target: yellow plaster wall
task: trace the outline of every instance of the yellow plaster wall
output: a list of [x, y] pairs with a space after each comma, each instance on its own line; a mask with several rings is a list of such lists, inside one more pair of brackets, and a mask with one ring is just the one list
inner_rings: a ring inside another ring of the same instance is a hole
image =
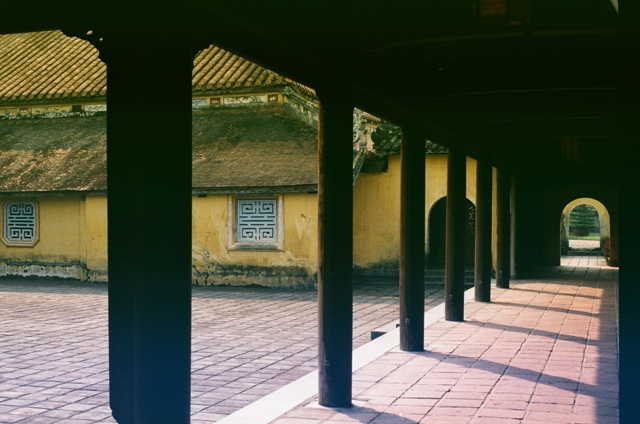
[[[284, 210], [284, 241], [282, 250], [274, 251], [229, 250], [229, 201], [233, 197], [225, 194], [212, 195], [202, 198], [193, 195], [193, 282], [199, 284], [257, 284], [278, 286], [308, 285], [314, 283], [317, 264], [317, 195], [306, 193], [282, 194]], [[24, 248], [0, 246], [0, 260], [21, 263], [60, 264], [74, 268], [47, 272], [51, 275], [85, 279], [92, 281], [107, 281], [108, 258], [107, 245], [107, 197], [99, 195], [83, 197], [79, 196], [54, 196], [38, 198], [40, 206], [40, 242], [33, 248]], [[399, 259], [400, 227], [400, 155], [391, 155], [387, 173], [361, 173], [354, 189], [354, 264], [358, 267], [385, 268], [397, 268]], [[446, 195], [447, 155], [426, 155], [426, 218], [428, 224], [428, 213], [435, 202]], [[467, 197], [475, 204], [475, 160], [467, 158]], [[40, 275], [37, 269], [31, 275]]]
[[284, 194], [284, 217], [285, 233], [284, 244], [285, 250], [290, 256], [284, 256], [288, 264], [291, 259], [298, 265], [303, 266], [314, 272], [316, 272], [318, 252], [317, 248], [318, 212], [318, 203], [317, 194], [299, 193]]
[[[390, 155], [388, 159], [388, 171], [377, 173], [360, 173], [354, 189], [354, 266], [364, 268], [397, 268], [399, 263], [400, 241], [400, 155]], [[427, 226], [431, 209], [438, 200], [446, 196], [447, 170], [447, 154], [430, 154], [425, 157], [426, 174], [425, 189], [425, 218]], [[476, 199], [476, 160], [467, 157], [467, 184], [466, 195], [475, 205]], [[425, 249], [428, 245], [428, 226], [425, 232]]]
[[388, 172], [370, 173], [360, 173], [354, 187], [353, 250], [353, 260], [356, 267], [391, 268], [397, 268], [399, 259], [400, 227], [400, 155], [389, 155], [388, 160]]
[[193, 196], [193, 218], [192, 223], [193, 245], [193, 282], [200, 285], [221, 284], [239, 285], [244, 284], [258, 284], [272, 286], [310, 285], [314, 282], [317, 263], [317, 195], [308, 193], [283, 194], [284, 220], [285, 231], [282, 250], [229, 250], [229, 202], [233, 196], [213, 194], [203, 198]]
[[107, 282], [107, 277], [108, 264], [107, 237], [108, 228], [107, 221], [107, 196], [87, 196], [85, 203], [85, 259], [88, 272], [87, 278], [91, 281], [98, 281]]
[[35, 198], [39, 205], [39, 241], [34, 247], [22, 247], [6, 246], [4, 243], [0, 244], [0, 257], [5, 258], [19, 260], [27, 259], [33, 261], [55, 263], [62, 263], [72, 261], [79, 261], [83, 259], [82, 243], [83, 227], [82, 222], [84, 203], [80, 196], [58, 196]]
[[[432, 154], [426, 156], [426, 188], [425, 215], [426, 219], [425, 244], [427, 251], [429, 244], [429, 230], [428, 226], [429, 220], [429, 215], [436, 202], [447, 195], [447, 181], [448, 155], [444, 154]], [[466, 196], [475, 206], [476, 202], [476, 160], [466, 157]]]
[[[426, 200], [425, 202], [427, 222], [428, 222], [428, 215], [431, 209], [436, 202], [447, 195], [447, 167], [448, 155], [444, 154], [434, 154], [426, 156]], [[476, 160], [466, 157], [466, 196], [475, 206], [476, 202]]]
[[39, 241], [34, 247], [27, 247], [7, 246], [0, 242], [0, 275], [26, 275], [50, 276], [85, 279], [83, 267], [85, 257], [84, 252], [85, 224], [85, 202], [80, 194], [72, 196], [62, 196], [40, 197], [35, 198], [39, 205], [38, 214], [38, 221]]

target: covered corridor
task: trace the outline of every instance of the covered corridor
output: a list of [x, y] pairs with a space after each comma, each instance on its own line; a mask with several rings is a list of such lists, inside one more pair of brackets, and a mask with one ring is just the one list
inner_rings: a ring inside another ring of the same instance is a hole
[[[352, 423], [418, 423], [453, 424], [561, 423], [602, 424], [619, 422], [618, 393], [618, 269], [605, 266], [563, 266], [537, 270], [534, 279], [512, 281], [511, 290], [495, 289], [491, 303], [474, 302], [468, 295], [464, 322], [450, 322], [428, 311], [425, 332], [425, 352], [413, 353], [400, 351], [396, 345], [379, 347], [386, 352], [354, 372], [354, 408], [335, 410], [318, 406], [316, 398], [303, 402], [272, 422], [276, 424]], [[271, 421], [252, 418], [241, 411], [223, 423], [265, 423]]]
[[[133, 3], [112, 0], [87, 4], [46, 2], [10, 3], [4, 8], [0, 31], [6, 33], [57, 29], [92, 43], [107, 66], [108, 90], [107, 150], [109, 287], [108, 300], [110, 410], [118, 423], [190, 422], [192, 311], [191, 306], [192, 76], [194, 55], [212, 42], [314, 89], [320, 101], [318, 132], [318, 403], [326, 407], [347, 408], [363, 393], [352, 357], [353, 325], [353, 111], [356, 107], [402, 127], [400, 239], [399, 326], [394, 341], [404, 353], [381, 355], [413, 369], [428, 359], [431, 326], [424, 327], [425, 145], [427, 139], [448, 148], [444, 307], [445, 321], [432, 324], [441, 338], [442, 369], [455, 369], [465, 383], [467, 374], [446, 361], [507, 369], [487, 393], [498, 394], [503, 378], [509, 384], [509, 370], [541, 377], [535, 383], [524, 379], [533, 404], [546, 379], [578, 385], [575, 403], [592, 375], [563, 365], [558, 376], [552, 353], [532, 371], [500, 362], [516, 360], [512, 344], [557, 345], [562, 366], [574, 353], [574, 341], [588, 344], [591, 310], [597, 310], [591, 270], [576, 285], [561, 272], [548, 280], [537, 280], [536, 267], [560, 264], [559, 216], [567, 201], [584, 196], [602, 200], [620, 227], [620, 240], [612, 240], [611, 254], [620, 263], [620, 421], [633, 423], [640, 414], [640, 341], [640, 227], [636, 201], [640, 188], [637, 171], [640, 101], [639, 2], [614, 0], [556, 1], [505, 0], [396, 2], [294, 2], [276, 0], [260, 7], [224, 0], [192, 0], [181, 3], [146, 0]], [[464, 291], [465, 240], [468, 221], [465, 205], [466, 157], [477, 159], [475, 262], [476, 303], [467, 303]], [[496, 335], [497, 357], [488, 346], [473, 344], [475, 333]], [[615, 326], [615, 316], [603, 314], [603, 328]], [[505, 324], [523, 328], [512, 341]], [[489, 384], [498, 374], [488, 369], [480, 372]], [[492, 227], [493, 192], [496, 196], [495, 231]], [[535, 322], [543, 326], [529, 335], [526, 327]], [[557, 338], [565, 326], [573, 340]], [[62, 87], [52, 101], [67, 96]], [[459, 379], [443, 382], [453, 390]], [[496, 276], [496, 290], [490, 285], [492, 270]], [[573, 304], [581, 314], [565, 312]], [[492, 167], [497, 173], [495, 188], [492, 184]], [[484, 415], [482, 404], [474, 419]]]

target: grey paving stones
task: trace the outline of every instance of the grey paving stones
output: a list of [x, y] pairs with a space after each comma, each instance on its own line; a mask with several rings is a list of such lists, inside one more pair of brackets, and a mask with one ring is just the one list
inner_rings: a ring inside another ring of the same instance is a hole
[[[0, 287], [0, 423], [114, 423], [108, 405], [107, 285], [55, 280], [35, 280], [1, 279]], [[192, 384], [192, 423], [214, 422], [316, 369], [317, 293], [312, 290], [282, 290], [261, 288], [193, 287]], [[383, 285], [356, 286], [354, 293], [354, 349], [369, 341], [371, 330], [398, 319], [397, 288]], [[426, 286], [426, 310], [440, 303], [442, 292], [440, 286]]]

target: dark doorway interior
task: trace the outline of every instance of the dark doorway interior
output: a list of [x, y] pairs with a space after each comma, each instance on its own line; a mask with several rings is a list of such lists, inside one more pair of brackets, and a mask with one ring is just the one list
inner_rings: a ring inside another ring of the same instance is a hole
[[[446, 197], [441, 197], [433, 206], [430, 212], [428, 222], [429, 250], [428, 259], [427, 263], [430, 268], [443, 268], [445, 264], [446, 221]], [[475, 232], [475, 218], [476, 206], [467, 198], [466, 202], [468, 221], [465, 243], [465, 265], [470, 266], [474, 265]]]

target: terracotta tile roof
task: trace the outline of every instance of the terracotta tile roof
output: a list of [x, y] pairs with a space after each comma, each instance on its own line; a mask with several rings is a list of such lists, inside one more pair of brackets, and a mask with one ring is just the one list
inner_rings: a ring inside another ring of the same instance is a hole
[[203, 92], [223, 89], [267, 87], [281, 85], [289, 85], [308, 95], [315, 96], [315, 91], [310, 88], [282, 76], [245, 59], [213, 45], [212, 45], [197, 54], [194, 60], [192, 87], [193, 92]]
[[[98, 51], [87, 41], [73, 37], [68, 37], [60, 31], [38, 32], [0, 35], [0, 103], [45, 103], [50, 99], [62, 100], [80, 98], [88, 100], [93, 97], [103, 98], [106, 94], [106, 65], [98, 58]], [[194, 92], [202, 92], [243, 88], [273, 87], [279, 85], [289, 85], [309, 95], [315, 94], [310, 88], [303, 86], [245, 59], [212, 45], [198, 53], [194, 61], [192, 86]]]
[[282, 84], [289, 82], [285, 78], [238, 56], [214, 46], [210, 47], [199, 52], [194, 61], [192, 86], [194, 91], [204, 91], [225, 88], [256, 87]]
[[106, 89], [106, 65], [98, 59], [98, 51], [87, 42], [77, 38], [69, 38], [59, 31], [6, 34], [0, 36], [0, 102], [39, 100], [45, 103], [49, 99], [104, 96]]

